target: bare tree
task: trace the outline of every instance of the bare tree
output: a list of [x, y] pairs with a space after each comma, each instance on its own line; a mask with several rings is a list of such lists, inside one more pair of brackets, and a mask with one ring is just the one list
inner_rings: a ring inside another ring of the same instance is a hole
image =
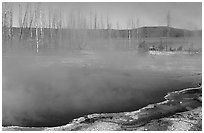
[[58, 44], [60, 45], [62, 41], [62, 17], [61, 10], [57, 11], [59, 12], [58, 15], [58, 22], [57, 26], [58, 24], [57, 28], [58, 26], [57, 30], [58, 28], [58, 35], [59, 33], [58, 37], [58, 41], [59, 39]]
[[38, 54], [39, 48], [39, 35], [38, 31], [39, 25], [39, 11], [40, 3], [36, 3], [38, 4], [35, 4], [35, 30], [36, 44], [36, 51]]
[[95, 12], [94, 21], [94, 29], [97, 29], [97, 14]]
[[8, 41], [7, 38], [8, 38], [7, 35], [7, 28], [8, 30], [7, 26], [8, 24], [7, 15], [8, 17], [7, 13], [8, 15], [7, 10], [8, 9], [7, 6], [9, 4], [5, 3], [2, 3], [2, 52], [6, 52], [7, 50], [7, 45], [8, 47], [7, 42]]
[[89, 19], [90, 23], [89, 21], [90, 25], [90, 29], [92, 29], [92, 12], [90, 12], [90, 21]]
[[9, 31], [11, 40], [13, 39], [13, 9], [11, 5], [10, 10], [10, 28], [9, 29], [10, 33]]
[[[3, 46], [4, 50], [6, 49], [4, 48], [12, 48], [13, 31], [13, 8], [11, 3], [4, 3], [6, 2], [2, 3], [2, 41], [4, 42], [2, 46]], [[11, 47], [8, 47], [9, 46]]]
[[167, 20], [167, 27], [168, 27], [172, 26], [169, 24], [171, 23], [170, 12], [168, 10], [166, 18]]
[[167, 26], [166, 39], [166, 52], [167, 50], [168, 45], [167, 47], [168, 44], [168, 38], [170, 35], [170, 19], [171, 21], [170, 14], [170, 13], [169, 10], [166, 17], [167, 21]]
[[23, 21], [22, 20], [22, 7], [20, 3], [19, 5], [19, 10], [18, 19], [20, 29], [22, 26]]
[[101, 14], [101, 29], [105, 29], [104, 28], [103, 16]]
[[51, 9], [49, 7], [49, 11], [48, 22], [49, 34], [48, 32], [49, 36], [48, 34], [49, 44], [50, 42], [50, 41], [52, 38], [52, 29], [51, 31], [52, 25], [52, 20], [51, 22], [52, 16], [51, 17], [52, 13], [51, 15]]
[[109, 16], [107, 16], [107, 29], [111, 29], [111, 24], [110, 23]]
[[[27, 3], [25, 13], [23, 18], [23, 22], [21, 18], [18, 19], [22, 21], [21, 23], [20, 32], [20, 39], [22, 39], [23, 33], [23, 28], [27, 28], [27, 21], [28, 7], [29, 7]], [[21, 10], [21, 9], [20, 8], [20, 10]]]
[[3, 28], [6, 27], [6, 18], [7, 14], [6, 16], [7, 12], [7, 9], [6, 11], [7, 7], [7, 3], [3, 2], [2, 5], [2, 26]]
[[139, 44], [140, 43], [139, 38], [139, 18], [137, 18], [137, 34], [136, 32], [137, 36], [137, 43]]
[[119, 22], [118, 21], [116, 25], [116, 26], [119, 31], [120, 27]]
[[131, 28], [134, 29], [135, 27], [134, 20], [132, 16], [131, 21]]
[[30, 14], [29, 12], [30, 16], [29, 28], [30, 34], [31, 39], [33, 37], [32, 28], [33, 24], [34, 14], [32, 7], [31, 3], [29, 7], [31, 8], [29, 8], [30, 10]]

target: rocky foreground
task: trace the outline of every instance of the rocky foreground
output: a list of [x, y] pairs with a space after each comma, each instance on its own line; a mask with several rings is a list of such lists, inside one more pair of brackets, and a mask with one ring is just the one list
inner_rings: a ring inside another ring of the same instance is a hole
[[94, 114], [88, 115], [75, 119], [67, 125], [56, 127], [49, 128], [45, 127], [41, 128], [21, 127], [13, 126], [7, 127], [3, 127], [2, 130], [7, 131], [27, 130], [54, 131], [123, 131], [166, 131], [202, 131], [202, 86], [197, 88], [191, 88], [185, 89], [180, 91], [172, 92], [165, 96], [166, 101], [159, 103], [149, 105], [139, 110], [131, 112], [112, 113]]

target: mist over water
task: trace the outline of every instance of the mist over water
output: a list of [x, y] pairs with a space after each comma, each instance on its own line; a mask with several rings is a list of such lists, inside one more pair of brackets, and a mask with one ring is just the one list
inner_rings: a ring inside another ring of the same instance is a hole
[[[156, 103], [164, 100], [164, 96], [169, 92], [190, 87], [196, 87], [198, 83], [201, 83], [202, 59], [201, 55], [202, 51], [202, 39], [201, 12], [202, 8], [201, 3], [128, 3], [50, 3], [2, 2], [2, 64], [2, 126], [22, 126], [37, 127], [58, 126], [66, 124], [74, 119], [87, 114], [129, 111], [134, 111], [152, 103]], [[177, 53], [170, 55], [155, 55], [147, 54], [150, 52], [165, 53]], [[192, 30], [182, 29], [188, 28]]]
[[[103, 54], [100, 52], [87, 55], [81, 53], [76, 56], [70, 56], [66, 55], [62, 56], [7, 56], [3, 56], [3, 68], [2, 113], [3, 125], [34, 126], [57, 126], [66, 124], [75, 118], [91, 113], [114, 112], [129, 111], [136, 110], [149, 104], [162, 101], [167, 92], [186, 88], [196, 86], [195, 82], [201, 82], [201, 77], [195, 81], [195, 77], [191, 77], [192, 74], [201, 70], [200, 57], [196, 60], [191, 57], [149, 57], [151, 56], [141, 57], [133, 53], [120, 53], [111, 51], [113, 52]], [[184, 74], [187, 78], [183, 78]]]

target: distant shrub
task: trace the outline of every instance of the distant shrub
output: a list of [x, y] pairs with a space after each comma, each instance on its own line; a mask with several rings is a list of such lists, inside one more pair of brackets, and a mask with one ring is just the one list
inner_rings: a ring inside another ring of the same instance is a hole
[[139, 43], [138, 48], [139, 51], [143, 52], [147, 52], [149, 49], [147, 43], [146, 44], [144, 40], [142, 43]]
[[177, 51], [182, 51], [183, 50], [183, 46], [181, 46], [177, 48]]
[[162, 42], [161, 42], [158, 47], [159, 52], [160, 51], [163, 51], [164, 50], [164, 46], [163, 46]]

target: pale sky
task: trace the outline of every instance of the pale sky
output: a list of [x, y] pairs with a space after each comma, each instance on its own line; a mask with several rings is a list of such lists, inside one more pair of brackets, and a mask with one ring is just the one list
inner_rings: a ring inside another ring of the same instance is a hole
[[[113, 28], [116, 28], [117, 22], [119, 23], [121, 28], [127, 28], [127, 25], [130, 18], [134, 18], [135, 26], [138, 18], [139, 22], [139, 26], [162, 26], [167, 25], [167, 21], [166, 17], [169, 10], [171, 19], [170, 24], [172, 27], [189, 29], [191, 30], [195, 30], [202, 29], [202, 3], [200, 2], [187, 2], [183, 3], [183, 2], [174, 3], [164, 2], [165, 3], [158, 2], [152, 3], [148, 2], [142, 3], [135, 2], [131, 3], [124, 3], [126, 2], [120, 3], [98, 3], [100, 2], [93, 3], [89, 2], [89, 3], [71, 3], [67, 2], [59, 3], [54, 2], [56, 3], [43, 3], [41, 4], [43, 8], [49, 8], [53, 10], [58, 9], [62, 11], [63, 16], [67, 16], [71, 11], [79, 11], [85, 14], [86, 14], [88, 18], [91, 10], [91, 12], [96, 12], [99, 16], [99, 17], [103, 16], [104, 21], [106, 21], [106, 16], [109, 16], [110, 22], [112, 24]], [[15, 17], [19, 16], [18, 15], [18, 4], [20, 3], [14, 3], [13, 5], [17, 7], [13, 9], [17, 11], [15, 11]], [[14, 20], [15, 25], [19, 22], [17, 22], [17, 17], [15, 22]]]

